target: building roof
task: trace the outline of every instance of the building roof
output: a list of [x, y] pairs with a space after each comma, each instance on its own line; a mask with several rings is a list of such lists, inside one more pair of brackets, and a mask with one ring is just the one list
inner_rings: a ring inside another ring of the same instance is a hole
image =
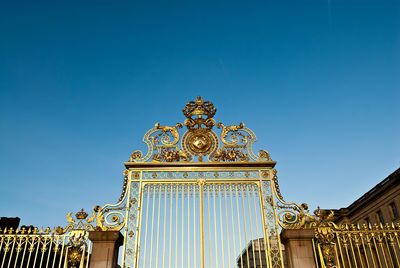
[[350, 216], [361, 208], [365, 207], [372, 201], [376, 199], [377, 197], [382, 195], [394, 186], [400, 184], [400, 168], [396, 170], [367, 192], [359, 198], [346, 208], [334, 209], [333, 210], [335, 213], [336, 217], [335, 221], [338, 221], [344, 217]]

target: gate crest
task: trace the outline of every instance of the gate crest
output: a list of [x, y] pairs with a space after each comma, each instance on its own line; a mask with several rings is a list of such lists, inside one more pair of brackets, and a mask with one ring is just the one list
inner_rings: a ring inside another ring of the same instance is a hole
[[181, 139], [179, 129], [183, 128], [183, 123], [177, 123], [173, 126], [162, 126], [158, 123], [144, 135], [143, 141], [148, 145], [148, 152], [144, 157], [141, 151], [134, 151], [130, 158], [129, 162], [144, 162], [148, 161], [159, 162], [193, 162], [197, 157], [198, 162], [203, 162], [205, 157], [210, 162], [233, 162], [238, 161], [242, 162], [251, 161], [270, 161], [271, 159], [267, 151], [261, 149], [258, 153], [258, 156], [253, 153], [252, 148], [253, 143], [257, 140], [256, 135], [242, 123], [238, 125], [226, 126], [222, 123], [218, 123], [216, 127], [221, 130], [219, 137], [213, 129], [215, 125], [214, 115], [217, 111], [212, 102], [204, 101], [200, 96], [194, 101], [188, 102], [183, 110], [186, 119], [184, 124], [187, 128]]

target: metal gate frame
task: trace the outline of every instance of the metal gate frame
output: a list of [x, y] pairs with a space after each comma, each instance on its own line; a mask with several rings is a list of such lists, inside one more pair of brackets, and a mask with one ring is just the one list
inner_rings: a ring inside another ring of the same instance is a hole
[[[124, 240], [122, 256], [122, 267], [139, 267], [140, 245], [143, 199], [143, 188], [149, 184], [197, 184], [200, 190], [201, 208], [200, 213], [201, 235], [201, 268], [207, 267], [204, 259], [205, 253], [204, 232], [203, 187], [210, 184], [225, 183], [229, 185], [237, 183], [253, 183], [258, 186], [264, 238], [268, 240], [266, 245], [269, 267], [283, 267], [283, 260], [282, 249], [279, 235], [281, 228], [290, 229], [299, 228], [305, 224], [305, 206], [300, 206], [295, 203], [286, 203], [281, 196], [277, 179], [277, 171], [273, 168], [277, 162], [272, 161], [267, 151], [261, 149], [256, 156], [252, 149], [253, 144], [257, 139], [254, 133], [242, 124], [225, 127], [221, 122], [216, 125], [222, 130], [218, 136], [212, 129], [215, 124], [213, 117], [216, 110], [211, 102], [204, 101], [199, 97], [194, 101], [187, 103], [183, 111], [187, 118], [183, 124], [188, 128], [181, 139], [178, 129], [184, 126], [179, 122], [173, 127], [156, 125], [146, 133], [143, 139], [148, 148], [147, 154], [143, 155], [141, 151], [133, 152], [129, 161], [125, 163], [123, 192], [117, 204], [108, 204], [98, 209], [97, 226], [103, 230], [124, 230]], [[234, 176], [223, 178], [214, 174], [232, 174]], [[166, 176], [166, 174], [182, 174], [176, 178]], [[250, 172], [257, 175], [249, 177]], [[192, 174], [202, 174], [201, 176]]]

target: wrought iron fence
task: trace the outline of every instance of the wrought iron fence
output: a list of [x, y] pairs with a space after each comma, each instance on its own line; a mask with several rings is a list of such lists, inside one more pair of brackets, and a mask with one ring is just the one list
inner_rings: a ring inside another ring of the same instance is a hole
[[65, 268], [69, 267], [80, 268], [88, 268], [92, 244], [88, 238], [89, 230], [94, 230], [93, 226], [88, 223], [94, 220], [93, 216], [86, 221], [88, 214], [82, 210], [76, 214], [76, 219], [71, 218], [71, 212], [67, 216], [69, 224], [66, 228], [57, 227], [52, 229], [24, 228], [15, 230], [11, 228], [9, 229], [0, 230], [0, 267], [14, 268], [19, 267], [50, 267]]
[[346, 225], [348, 224], [338, 226], [331, 221], [333, 213], [329, 214], [319, 210], [315, 214], [320, 218], [311, 225], [315, 228], [316, 234], [313, 243], [316, 262], [316, 267], [344, 267], [400, 267], [400, 243], [399, 239], [400, 233], [400, 224], [372, 225]]

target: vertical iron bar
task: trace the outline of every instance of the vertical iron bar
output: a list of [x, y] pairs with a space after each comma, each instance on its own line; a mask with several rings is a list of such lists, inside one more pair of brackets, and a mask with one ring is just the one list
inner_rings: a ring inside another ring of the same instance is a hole
[[19, 241], [17, 244], [18, 244], [17, 249], [16, 257], [15, 260], [14, 264], [14, 268], [16, 268], [16, 264], [17, 265], [20, 253], [20, 251], [18, 251], [18, 246], [21, 246], [22, 244], [23, 238], [24, 237], [20, 236], [17, 238], [15, 239]]
[[245, 239], [245, 243], [247, 259], [247, 267], [250, 267], [249, 255], [247, 243], [247, 232], [246, 219], [244, 199], [243, 194], [244, 196], [244, 187], [246, 187], [248, 186], [244, 183], [242, 186], [241, 191], [242, 207], [244, 223], [244, 229]]
[[[4, 254], [1, 267], [4, 267], [4, 263], [6, 258], [7, 253], [4, 249]], [[10, 240], [10, 237], [8, 236], [3, 239], [7, 239], [6, 246], [7, 247]]]
[[173, 190], [173, 186], [175, 186], [171, 184], [170, 202], [170, 216], [169, 233], [170, 233], [169, 240], [169, 266], [167, 267], [171, 268], [171, 264], [172, 242], [172, 210], [172, 206]]
[[[196, 238], [197, 238], [196, 235], [196, 197], [197, 189], [196, 185], [197, 184], [193, 185], [193, 217], [194, 233], [194, 237], [193, 241], [194, 245], [194, 268], [196, 268], [197, 264], [197, 259]], [[203, 243], [203, 241], [200, 242]]]
[[86, 268], [90, 267], [89, 266], [89, 261], [92, 248], [92, 244], [89, 240], [88, 247], [88, 254], [86, 264]]
[[44, 240], [43, 242], [42, 240], [42, 252], [41, 256], [40, 265], [38, 266], [42, 267], [42, 263], [44, 255], [44, 253], [43, 249], [45, 245], [47, 238], [45, 235]]
[[62, 248], [60, 254], [59, 268], [61, 268], [62, 261], [64, 252], [65, 245], [65, 241], [66, 237], [65, 234], [62, 238]]
[[82, 253], [83, 253], [81, 257], [79, 268], [83, 268], [84, 259], [86, 248], [86, 246], [84, 246], [80, 249], [82, 249]]
[[165, 268], [165, 250], [166, 226], [166, 221], [167, 213], [166, 215], [167, 201], [167, 184], [164, 189], [164, 221], [163, 241], [163, 268]]
[[321, 262], [321, 266], [322, 268], [326, 268], [324, 257], [322, 253], [322, 252], [321, 248], [319, 244], [317, 244], [319, 256], [319, 258]]
[[51, 251], [54, 239], [53, 235], [50, 240], [50, 245], [48, 253], [48, 255], [46, 263], [46, 268], [48, 267], [49, 259], [50, 259]]
[[225, 268], [224, 253], [225, 255], [224, 248], [223, 232], [222, 217], [221, 199], [221, 192], [220, 190], [221, 184], [216, 186], [218, 186], [219, 205], [219, 207], [220, 222], [221, 238], [221, 246], [222, 264], [223, 268]]
[[256, 206], [255, 193], [255, 188], [256, 186], [258, 191], [258, 189], [257, 185], [255, 185], [250, 189], [252, 189], [253, 203], [255, 219], [256, 219], [256, 226], [257, 236], [258, 252], [259, 250], [260, 267], [262, 268], [262, 260], [261, 249], [259, 236], [258, 219], [258, 215]]
[[156, 265], [158, 268], [159, 258], [159, 253], [158, 255], [159, 249], [159, 235], [160, 227], [159, 229], [160, 221], [160, 215], [161, 207], [160, 209], [161, 203], [161, 198], [163, 189], [161, 184], [159, 185], [158, 202], [158, 210], [157, 215], [158, 213], [157, 226], [157, 230], [156, 247]]
[[183, 184], [182, 183], [181, 201], [182, 214], [181, 221], [181, 262], [182, 268], [184, 267], [184, 197], [185, 185]]
[[228, 268], [231, 261], [231, 257], [230, 253], [231, 249], [230, 245], [229, 232], [228, 210], [227, 203], [227, 192], [226, 187], [230, 186], [228, 185], [230, 184], [225, 184], [224, 187], [224, 192], [225, 208], [226, 226], [227, 234], [228, 252]]
[[365, 260], [368, 268], [370, 268], [370, 266], [368, 258], [367, 251], [365, 246], [363, 233], [360, 233], [360, 236], [364, 252]]
[[67, 268], [68, 255], [68, 251], [70, 247], [71, 246], [67, 246], [67, 248], [64, 259], [64, 266], [63, 264], [64, 268]]
[[[57, 235], [56, 237], [56, 241], [55, 243], [56, 245], [55, 247], [58, 251], [59, 247], [59, 244], [60, 236]], [[55, 261], [57, 254], [55, 253], [57, 253], [55, 249], [54, 251], [53, 259], [52, 266], [53, 267], [55, 267]]]
[[349, 265], [351, 266], [351, 261], [349, 252], [348, 245], [346, 244], [343, 246], [345, 247], [345, 251], [347, 259]]
[[240, 251], [241, 267], [243, 268], [243, 264], [242, 247], [241, 230], [240, 222], [239, 211], [238, 192], [237, 190], [238, 186], [237, 183], [235, 186], [236, 201], [237, 215], [238, 228], [239, 232]]
[[387, 268], [388, 266], [388, 264], [385, 252], [383, 245], [383, 242], [378, 242], [381, 248], [383, 257], [386, 265]]
[[389, 247], [387, 239], [387, 234], [384, 230], [385, 234], [385, 236], [383, 238], [385, 242], [384, 243], [386, 247], [388, 255], [388, 258], [390, 262], [389, 262], [391, 265], [391, 267], [394, 267], [393, 261], [392, 257], [393, 258], [391, 253]]
[[208, 219], [208, 229], [209, 233], [208, 237], [209, 243], [209, 252], [210, 264], [210, 268], [212, 267], [212, 263], [211, 246], [211, 233], [210, 212], [210, 198], [209, 200], [210, 185], [207, 185], [207, 199]]
[[374, 235], [372, 233], [372, 240], [374, 244], [377, 258], [379, 265], [379, 267], [382, 267], [382, 264], [380, 259], [378, 247], [377, 247]]
[[[28, 245], [29, 235], [26, 235], [25, 242], [22, 243], [26, 244], [24, 246], [24, 248], [21, 261], [21, 265], [23, 265], [24, 260], [27, 246]], [[53, 266], [54, 268], [54, 265]]]
[[395, 244], [393, 241], [393, 237], [391, 236], [394, 234], [389, 234], [391, 242], [392, 249], [395, 255], [397, 267], [399, 267], [400, 265], [399, 260], [398, 258], [396, 249]]
[[175, 196], [174, 194], [175, 200], [175, 253], [174, 264], [175, 262], [175, 267], [178, 267], [178, 254], [177, 256], [178, 248], [178, 213], [179, 213], [178, 209], [179, 209], [178, 205], [179, 193], [181, 185], [177, 184], [175, 190]]
[[370, 252], [371, 257], [373, 262], [374, 268], [378, 266], [377, 265], [375, 259], [374, 253], [371, 246], [371, 242], [372, 238], [368, 236], [368, 233], [367, 235], [367, 239], [369, 239], [368, 245]]
[[215, 185], [211, 185], [213, 186], [213, 196], [214, 218], [214, 235], [215, 243], [214, 241], [215, 247], [216, 265], [216, 267], [219, 267], [218, 256], [218, 252], [217, 233], [216, 218], [215, 199], [216, 193], [215, 189]]
[[[394, 232], [394, 235], [396, 239], [399, 250], [400, 250], [400, 243], [398, 237], [397, 232]], [[394, 247], [394, 251], [397, 252], [397, 251], [396, 248], [397, 247]], [[399, 268], [400, 266], [398, 259], [397, 258], [398, 264]], [[396, 252], [396, 257], [397, 255], [397, 254]]]
[[[234, 184], [233, 184], [229, 186], [230, 197], [231, 209], [232, 228], [233, 237], [234, 251], [233, 251], [234, 253], [236, 249], [236, 245], [235, 226], [234, 221], [233, 204], [232, 197], [233, 193], [232, 191], [232, 187], [234, 187]], [[236, 266], [236, 263], [234, 263], [234, 266]]]
[[[29, 265], [32, 253], [33, 249], [32, 251], [29, 249], [28, 248], [29, 253], [27, 266], [28, 265]], [[33, 248], [33, 246], [35, 242], [35, 236], [32, 236], [31, 239], [32, 240], [31, 247]]]
[[[7, 268], [9, 268], [11, 263], [13, 253], [14, 249], [17, 236], [16, 234], [15, 234], [12, 239], [13, 240], [12, 243], [12, 248], [10, 254]], [[6, 251], [5, 254], [6, 256]]]
[[150, 253], [150, 268], [154, 267], [152, 265], [153, 253], [152, 255], [153, 249], [153, 244], [154, 224], [154, 215], [155, 205], [156, 199], [155, 201], [156, 191], [156, 185], [153, 185], [153, 193], [152, 200], [153, 198], [152, 209], [152, 217], [151, 230]]
[[338, 242], [339, 248], [340, 253], [342, 262], [343, 263], [343, 267], [347, 267], [345, 265], [344, 257], [345, 259], [345, 257], [342, 251], [341, 243], [340, 238], [338, 233], [336, 233], [336, 237]]
[[310, 240], [312, 241], [312, 244], [314, 256], [315, 264], [316, 264], [316, 268], [319, 268], [318, 256], [316, 252], [314, 239]]
[[5, 236], [0, 235], [0, 240], [1, 238], [0, 242], [1, 240], [0, 247], [0, 252], [2, 250], [2, 246], [4, 242]]
[[189, 198], [190, 192], [190, 184], [188, 184], [187, 197], [187, 205], [188, 219], [187, 217], [188, 223], [188, 236], [187, 234], [188, 242], [188, 255], [187, 253], [188, 259], [188, 267], [192, 267], [190, 265], [190, 233], [190, 196]]
[[253, 256], [253, 264], [255, 268], [256, 266], [256, 260], [255, 256], [254, 241], [253, 232], [252, 219], [251, 210], [250, 201], [250, 197], [248, 189], [248, 187], [250, 187], [253, 185], [249, 184], [248, 184], [246, 188], [247, 200], [249, 212], [250, 225], [251, 237], [252, 252]]
[[337, 265], [338, 268], [342, 267], [340, 265], [339, 259], [339, 256], [337, 248], [338, 246], [336, 242], [334, 247], [335, 249], [335, 257]]
[[353, 256], [354, 262], [356, 268], [358, 267], [356, 257], [356, 255], [353, 247], [352, 238], [350, 231], [349, 230], [348, 236], [348, 240], [349, 238], [351, 252]]
[[[360, 244], [357, 245], [356, 243], [356, 245], [358, 254], [358, 256], [360, 260], [361, 265], [363, 268], [365, 267], [364, 260], [363, 261], [362, 255], [360, 249]], [[357, 234], [359, 233], [355, 233], [355, 236], [359, 235]]]
[[147, 248], [148, 232], [148, 219], [149, 209], [150, 191], [150, 185], [147, 185], [147, 198], [146, 215], [145, 229], [144, 246], [144, 254], [143, 259], [144, 257], [143, 264], [143, 268], [147, 267], [146, 266], [146, 258], [147, 260], [146, 253]]

